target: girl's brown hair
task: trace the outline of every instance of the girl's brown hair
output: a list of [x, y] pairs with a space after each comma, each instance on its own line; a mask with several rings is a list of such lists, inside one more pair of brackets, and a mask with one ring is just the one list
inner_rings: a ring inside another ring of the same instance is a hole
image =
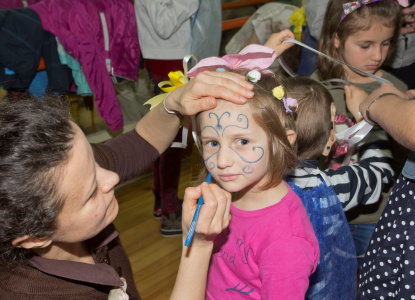
[[[343, 5], [351, 0], [330, 0], [328, 4], [324, 18], [321, 35], [319, 43], [319, 51], [320, 51], [338, 60], [342, 60], [344, 45], [347, 38], [359, 31], [368, 30], [373, 24], [377, 23], [387, 27], [394, 27], [395, 29], [389, 50], [387, 60], [391, 56], [394, 51], [399, 33], [400, 25], [400, 6], [396, 0], [389, 1], [387, 0], [370, 3], [359, 8], [348, 15], [341, 21], [343, 13]], [[320, 81], [335, 78], [347, 79], [345, 77], [343, 66], [327, 59], [318, 55], [317, 62], [317, 68]], [[340, 48], [335, 48], [335, 38], [337, 37], [340, 43]]]
[[[276, 99], [272, 94], [272, 89], [280, 85], [280, 81], [275, 78], [274, 74], [265, 74], [263, 73], [260, 80], [254, 84], [254, 97], [248, 100], [246, 105], [250, 106], [252, 116], [255, 122], [264, 130], [268, 137], [268, 149], [270, 149], [268, 176], [266, 181], [260, 188], [265, 190], [278, 185], [282, 180], [287, 171], [295, 167], [296, 163], [296, 155], [294, 150], [287, 138], [286, 131], [290, 129], [295, 129], [295, 122], [293, 113], [287, 114], [282, 101]], [[205, 180], [207, 175], [207, 170], [203, 165], [195, 184], [199, 184]], [[200, 139], [201, 130], [198, 123], [196, 130], [198, 139]], [[245, 75], [249, 71], [245, 70], [237, 70], [236, 73]]]
[[331, 130], [333, 126], [331, 119], [331, 106], [333, 99], [328, 90], [321, 84], [314, 80], [307, 77], [298, 76], [289, 78], [284, 81], [284, 86], [287, 96], [296, 99], [298, 104], [296, 123], [296, 130], [297, 138], [296, 142], [298, 159], [318, 159], [322, 152], [329, 138]]

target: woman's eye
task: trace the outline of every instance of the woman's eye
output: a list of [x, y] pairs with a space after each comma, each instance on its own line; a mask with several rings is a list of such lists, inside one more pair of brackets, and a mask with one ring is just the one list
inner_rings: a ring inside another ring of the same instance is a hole
[[383, 45], [384, 46], [390, 46], [391, 42], [389, 40], [388, 42], [384, 42]]
[[369, 45], [361, 45], [359, 46], [363, 49], [368, 49], [369, 47]]
[[246, 145], [250, 142], [248, 140], [244, 139], [240, 139], [239, 141], [238, 139], [237, 145], [243, 145], [241, 146]]

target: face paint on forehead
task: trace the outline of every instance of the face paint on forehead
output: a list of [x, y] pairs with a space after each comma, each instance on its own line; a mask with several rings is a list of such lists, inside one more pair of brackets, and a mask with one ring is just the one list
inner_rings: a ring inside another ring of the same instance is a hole
[[209, 112], [208, 117], [215, 121], [216, 125], [212, 126], [212, 125], [203, 126], [201, 118], [200, 121], [201, 135], [206, 128], [212, 128], [217, 135], [223, 137], [225, 130], [230, 127], [234, 127], [242, 129], [249, 129], [249, 121], [248, 117], [244, 114], [240, 113], [239, 115], [233, 114], [233, 117], [231, 112], [226, 111], [222, 113], [219, 118], [219, 115], [213, 112]]
[[[263, 159], [265, 151], [263, 146], [257, 145], [253, 145], [250, 140], [252, 132], [249, 132], [250, 126], [250, 122], [249, 118], [245, 113], [225, 111], [220, 114], [213, 112], [208, 112], [208, 120], [205, 119], [205, 126], [201, 117], [199, 120], [199, 124], [201, 129], [201, 136], [205, 135], [217, 140], [209, 143], [215, 143], [215, 147], [203, 145], [203, 150], [204, 162], [209, 171], [212, 171], [217, 165], [217, 154], [224, 147], [225, 147], [232, 151], [242, 167], [242, 172], [246, 174], [250, 174], [253, 172], [253, 168], [252, 164], [256, 163]], [[231, 128], [238, 129], [235, 133], [239, 140], [234, 145], [233, 133], [229, 131]], [[227, 135], [231, 136], [230, 141], [225, 141], [228, 136]], [[246, 131], [246, 135], [244, 138], [244, 131]]]

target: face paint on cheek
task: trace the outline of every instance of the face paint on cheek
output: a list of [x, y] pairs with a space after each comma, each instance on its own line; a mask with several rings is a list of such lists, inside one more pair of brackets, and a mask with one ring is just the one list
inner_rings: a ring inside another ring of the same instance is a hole
[[263, 147], [258, 146], [254, 146], [251, 148], [244, 149], [239, 152], [233, 148], [229, 148], [234, 151], [242, 161], [247, 164], [243, 167], [243, 172], [247, 174], [251, 174], [253, 172], [253, 168], [252, 164], [254, 164], [260, 161], [264, 158], [264, 154], [265, 152], [263, 148]]
[[205, 151], [203, 157], [205, 165], [208, 170], [211, 170], [215, 168], [216, 167], [215, 160], [212, 158], [216, 157], [219, 150], [218, 150], [212, 154], [209, 154], [211, 153], [205, 155]]

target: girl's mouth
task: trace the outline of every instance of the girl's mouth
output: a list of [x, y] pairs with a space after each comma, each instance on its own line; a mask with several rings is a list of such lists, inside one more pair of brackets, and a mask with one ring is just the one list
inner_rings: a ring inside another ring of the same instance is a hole
[[239, 175], [235, 174], [226, 174], [222, 175], [219, 175], [220, 179], [225, 182], [233, 181], [237, 179]]

